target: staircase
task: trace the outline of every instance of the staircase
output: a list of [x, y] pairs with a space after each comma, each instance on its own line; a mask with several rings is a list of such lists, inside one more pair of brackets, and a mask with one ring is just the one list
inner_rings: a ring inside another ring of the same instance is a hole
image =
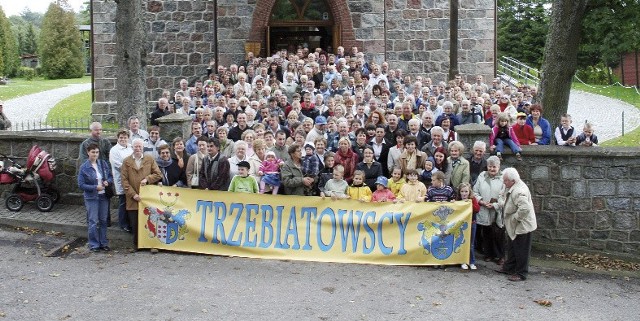
[[517, 86], [518, 84], [522, 84], [538, 88], [540, 81], [540, 73], [538, 69], [529, 66], [511, 57], [500, 57], [498, 60], [497, 74], [503, 84], [508, 84], [512, 86]]

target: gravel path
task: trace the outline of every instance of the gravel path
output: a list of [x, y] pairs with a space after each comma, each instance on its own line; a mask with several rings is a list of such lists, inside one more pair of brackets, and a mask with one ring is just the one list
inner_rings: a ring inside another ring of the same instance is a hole
[[44, 121], [48, 113], [57, 103], [70, 96], [86, 91], [91, 90], [91, 83], [85, 83], [83, 84], [74, 84], [59, 88], [28, 95], [5, 101], [4, 106], [4, 112], [13, 123], [18, 123], [22, 121]]
[[572, 90], [570, 97], [568, 112], [572, 117], [573, 125], [578, 131], [578, 133], [582, 132], [582, 124], [587, 121], [595, 125], [595, 133], [598, 137], [600, 142], [618, 137], [622, 135], [622, 114], [624, 111], [624, 132], [628, 133], [640, 126], [640, 110], [629, 104], [620, 100], [575, 90]]
[[[619, 100], [580, 91], [573, 90], [570, 97], [568, 113], [572, 115], [574, 127], [581, 133], [583, 122], [588, 121], [596, 126], [596, 133], [601, 142], [620, 136], [622, 132], [622, 113], [624, 112], [625, 134], [640, 126], [640, 110], [629, 104]], [[29, 95], [6, 101], [4, 111], [13, 122], [28, 120], [45, 120], [49, 111], [60, 101], [72, 95], [91, 89], [91, 83], [77, 84]]]

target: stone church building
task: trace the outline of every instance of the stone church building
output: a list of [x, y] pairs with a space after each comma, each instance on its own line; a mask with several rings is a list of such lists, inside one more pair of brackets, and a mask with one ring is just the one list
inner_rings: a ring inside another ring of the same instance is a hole
[[[148, 48], [146, 71], [149, 101], [156, 101], [164, 89], [175, 90], [183, 77], [191, 83], [206, 76], [206, 69], [216, 50], [219, 64], [226, 65], [242, 62], [248, 50], [262, 57], [280, 48], [295, 48], [302, 43], [308, 47], [337, 48], [340, 44], [348, 50], [355, 45], [366, 54], [365, 58], [370, 61], [388, 61], [392, 69], [400, 68], [407, 74], [428, 76], [435, 80], [446, 80], [449, 66], [450, 27], [450, 0], [183, 0], [143, 0], [147, 30]], [[496, 56], [496, 0], [458, 0], [459, 4], [458, 55], [459, 72], [471, 80], [474, 75], [481, 74], [488, 78], [493, 77]], [[93, 113], [96, 118], [114, 113], [116, 99], [115, 76], [115, 18], [116, 6], [114, 0], [91, 0], [92, 7], [94, 100]]]

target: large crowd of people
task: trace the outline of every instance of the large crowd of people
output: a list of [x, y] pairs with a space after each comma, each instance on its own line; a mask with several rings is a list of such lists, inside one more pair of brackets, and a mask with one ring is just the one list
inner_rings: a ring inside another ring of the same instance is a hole
[[[105, 146], [98, 123], [92, 124], [92, 135], [80, 149], [80, 160], [86, 159], [87, 155], [107, 160], [113, 173], [113, 184], [120, 203], [119, 217], [121, 229], [136, 231], [138, 193], [140, 185], [153, 184], [212, 190], [328, 197], [334, 199], [350, 198], [365, 201], [413, 202], [467, 200], [474, 203], [474, 232], [476, 221], [479, 228], [477, 248], [489, 262], [504, 263], [504, 220], [500, 213], [504, 188], [500, 164], [505, 146], [510, 148], [518, 159], [522, 159], [521, 145], [550, 144], [552, 134], [548, 121], [542, 117], [542, 107], [536, 103], [536, 89], [525, 86], [512, 87], [494, 79], [486, 84], [482, 76], [474, 76], [475, 82], [466, 82], [460, 74], [450, 81], [434, 80], [425, 76], [409, 76], [385, 62], [378, 64], [366, 61], [364, 54], [354, 47], [349, 54], [340, 46], [336, 53], [298, 48], [296, 52], [279, 51], [271, 57], [256, 58], [250, 52], [242, 63], [225, 66], [212, 64], [207, 77], [191, 82], [183, 79], [174, 90], [166, 89], [148, 120], [147, 132], [141, 128], [141, 118], [129, 118], [128, 129], [117, 132], [118, 144]], [[482, 142], [474, 143], [472, 156], [467, 159], [462, 156], [467, 147], [458, 141], [456, 127], [471, 123], [488, 125], [493, 128], [489, 148]], [[157, 119], [171, 113], [181, 113], [192, 117], [191, 136], [163, 141]], [[574, 139], [577, 135], [569, 119], [554, 133], [566, 144], [596, 145], [597, 140], [590, 125], [581, 141]], [[475, 258], [462, 268], [475, 269]], [[99, 240], [89, 246], [106, 248]], [[98, 181], [106, 179], [107, 174], [97, 177]], [[487, 159], [488, 150], [496, 155]], [[92, 154], [97, 146], [99, 156]]]

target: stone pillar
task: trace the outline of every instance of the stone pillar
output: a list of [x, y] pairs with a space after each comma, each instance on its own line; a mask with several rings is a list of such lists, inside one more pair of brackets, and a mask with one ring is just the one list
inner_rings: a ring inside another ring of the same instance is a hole
[[473, 144], [477, 141], [484, 141], [487, 145], [487, 152], [489, 149], [489, 137], [491, 132], [491, 128], [484, 124], [466, 124], [464, 125], [458, 125], [454, 128], [458, 135], [458, 140], [464, 144], [465, 148], [465, 157], [472, 154]]
[[166, 116], [161, 117], [157, 119], [161, 132], [161, 136], [167, 143], [171, 144], [172, 140], [176, 137], [183, 137], [186, 141], [191, 135], [191, 124], [193, 121], [192, 117], [183, 114], [173, 113]]

